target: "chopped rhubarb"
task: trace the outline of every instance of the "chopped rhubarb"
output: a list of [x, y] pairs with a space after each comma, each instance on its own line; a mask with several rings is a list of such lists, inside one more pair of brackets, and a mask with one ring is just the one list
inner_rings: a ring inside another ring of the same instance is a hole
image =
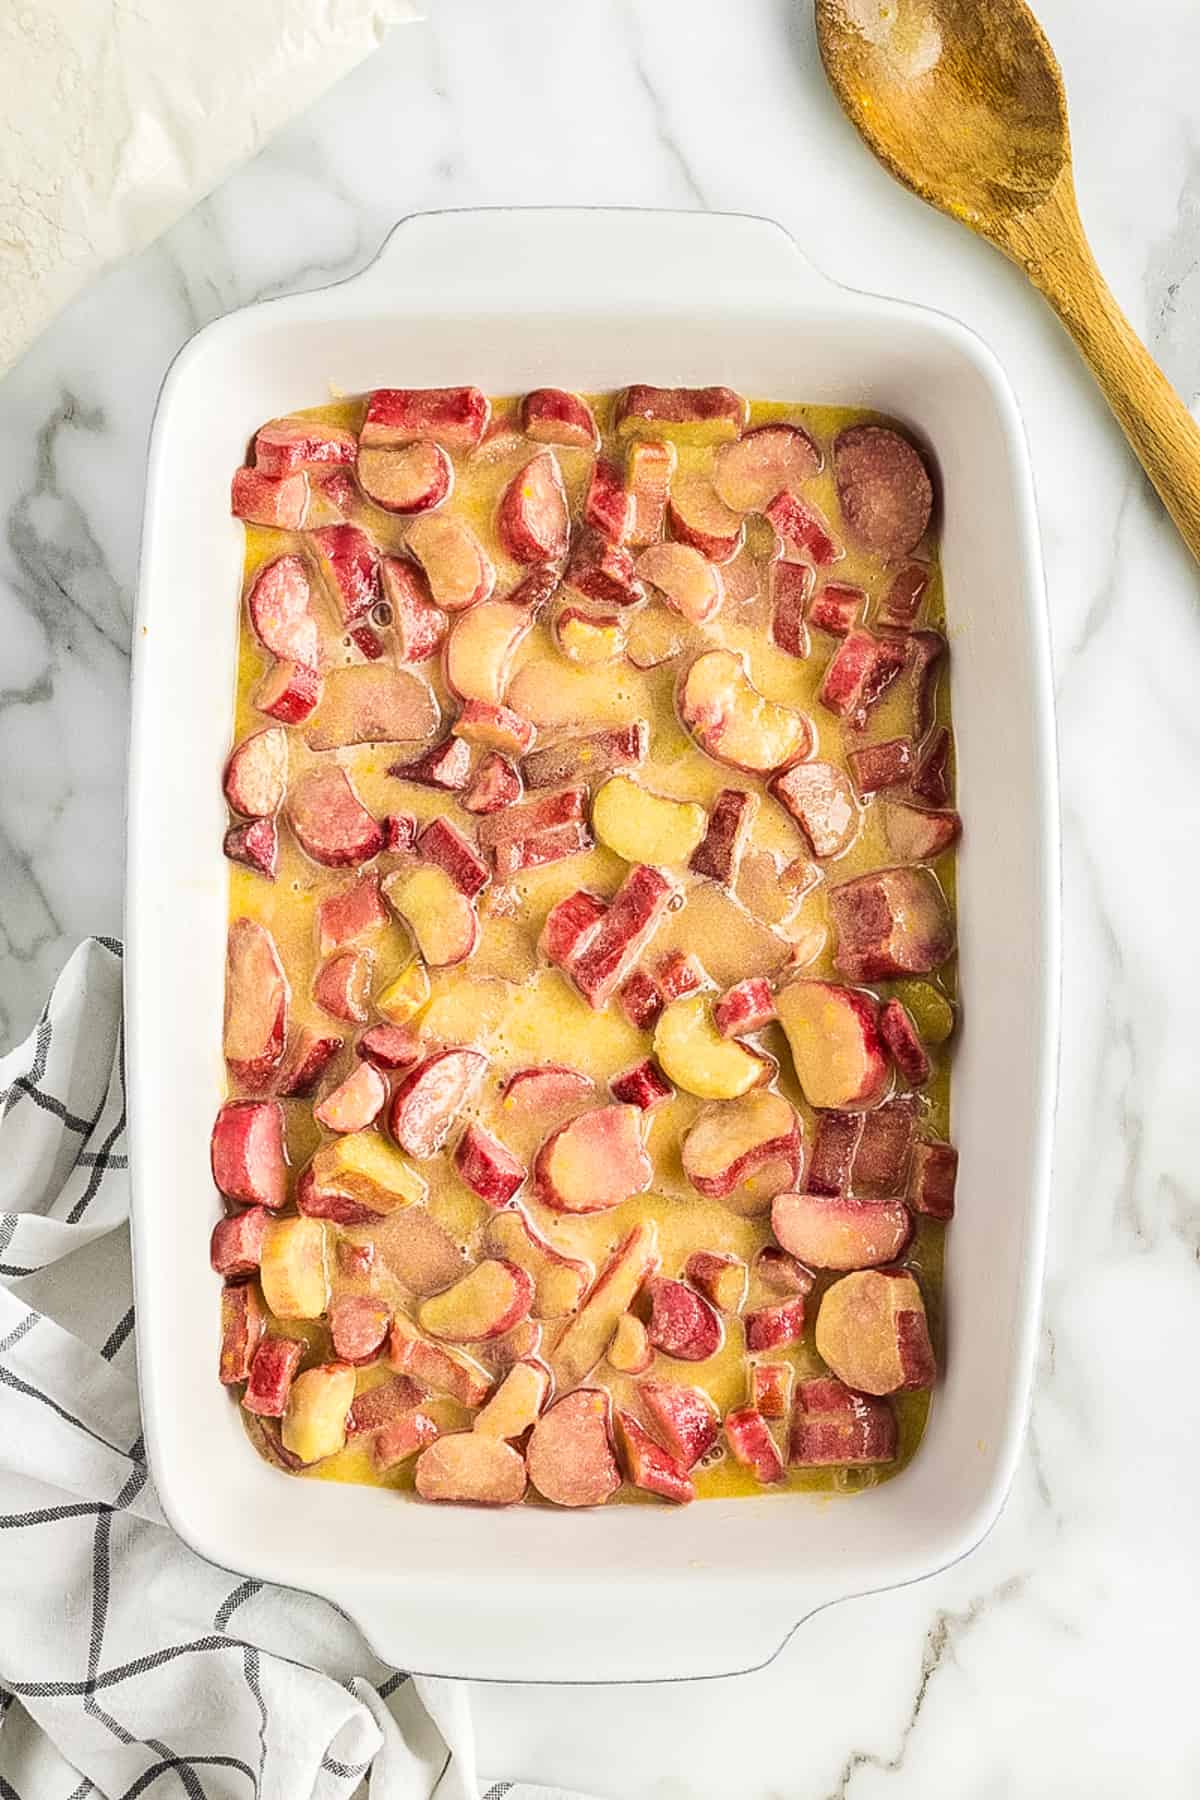
[[525, 1269], [504, 1259], [485, 1258], [464, 1274], [450, 1288], [423, 1301], [417, 1314], [420, 1327], [435, 1339], [458, 1344], [479, 1342], [503, 1336], [529, 1314], [534, 1294], [534, 1281]]
[[455, 1148], [453, 1160], [456, 1171], [465, 1185], [494, 1208], [505, 1207], [524, 1183], [526, 1172], [520, 1161], [490, 1133], [472, 1121], [466, 1126]]
[[278, 1209], [287, 1203], [287, 1167], [283, 1134], [283, 1110], [275, 1100], [226, 1102], [219, 1111], [211, 1136], [211, 1163], [214, 1182], [224, 1197], [241, 1204]]
[[843, 638], [861, 621], [867, 600], [865, 590], [852, 584], [826, 582], [813, 597], [808, 610], [808, 623], [815, 629]]
[[814, 739], [812, 724], [801, 712], [768, 700], [753, 684], [742, 656], [733, 650], [710, 650], [695, 659], [681, 685], [678, 702], [681, 719], [700, 745], [713, 759], [752, 773], [766, 774], [789, 768], [810, 754]]
[[911, 562], [901, 566], [892, 578], [878, 615], [878, 624], [887, 629], [908, 630], [914, 625], [931, 573], [929, 564]]
[[694, 549], [711, 562], [725, 563], [735, 555], [742, 542], [743, 526], [740, 514], [727, 506], [707, 476], [681, 474], [673, 484], [668, 503], [667, 515], [673, 537], [679, 542]]
[[456, 735], [445, 739], [417, 758], [389, 766], [388, 774], [398, 779], [453, 792], [466, 788], [470, 776], [471, 754], [469, 745]]
[[731, 1411], [724, 1420], [725, 1434], [735, 1460], [752, 1471], [759, 1482], [765, 1485], [781, 1481], [787, 1472], [765, 1419], [757, 1410], [748, 1407]]
[[375, 1435], [372, 1444], [372, 1456], [375, 1467], [381, 1473], [385, 1473], [426, 1449], [441, 1435], [442, 1428], [433, 1416], [418, 1406], [382, 1426]]
[[576, 1312], [589, 1283], [592, 1271], [587, 1263], [560, 1253], [535, 1229], [520, 1206], [500, 1208], [488, 1222], [484, 1236], [485, 1246], [490, 1253], [524, 1270], [532, 1279], [534, 1287], [530, 1312], [536, 1319], [558, 1319]]
[[526, 436], [540, 442], [589, 449], [597, 442], [596, 424], [589, 407], [578, 395], [556, 388], [539, 388], [531, 391], [524, 396], [521, 406], [521, 427]]
[[621, 1314], [607, 1351], [607, 1362], [620, 1373], [633, 1375], [642, 1373], [651, 1366], [655, 1353], [649, 1342], [645, 1325], [634, 1313]]
[[658, 960], [654, 968], [654, 980], [663, 1002], [667, 1004], [698, 991], [706, 985], [705, 973], [692, 955], [676, 949]]
[[520, 1438], [537, 1420], [550, 1388], [550, 1374], [544, 1364], [532, 1357], [516, 1360], [504, 1376], [495, 1392], [474, 1421], [473, 1429], [481, 1434], [511, 1441]]
[[497, 519], [497, 532], [503, 548], [513, 560], [525, 565], [546, 563], [563, 557], [568, 549], [570, 520], [565, 490], [560, 469], [552, 450], [538, 452], [512, 479], [501, 498]]
[[839, 432], [833, 447], [834, 470], [841, 512], [851, 532], [860, 544], [890, 559], [909, 555], [921, 540], [928, 525], [933, 505], [932, 485], [923, 460], [912, 444], [893, 430], [873, 424], [859, 424]]
[[288, 987], [271, 934], [258, 922], [242, 916], [231, 921], [227, 936], [224, 1026], [224, 1057], [235, 1079], [257, 1085], [266, 1079], [279, 1062], [284, 1048], [288, 995]]
[[506, 879], [528, 869], [560, 861], [592, 848], [593, 840], [590, 832], [582, 821], [538, 832], [518, 841], [507, 840], [496, 845], [494, 853], [496, 873]]
[[744, 1315], [746, 1348], [752, 1352], [775, 1350], [802, 1341], [805, 1322], [805, 1295], [799, 1294], [787, 1300], [758, 1308]]
[[890, 1263], [902, 1253], [911, 1235], [912, 1221], [902, 1200], [871, 1200], [808, 1194], [781, 1194], [772, 1203], [772, 1226], [780, 1245], [809, 1267], [844, 1271]]
[[330, 1217], [343, 1224], [367, 1223], [420, 1202], [426, 1195], [425, 1184], [406, 1160], [378, 1132], [369, 1130], [342, 1136], [322, 1145], [298, 1181], [296, 1198], [299, 1210], [311, 1217]]
[[301, 1025], [289, 1034], [284, 1056], [272, 1079], [272, 1090], [281, 1097], [303, 1096], [309, 1093], [330, 1061], [343, 1047], [344, 1040], [341, 1036], [318, 1034]]
[[779, 1419], [788, 1417], [794, 1369], [787, 1363], [761, 1363], [750, 1366], [750, 1399], [753, 1408], [765, 1419]]
[[282, 1418], [286, 1409], [290, 1389], [305, 1348], [303, 1341], [277, 1336], [269, 1336], [260, 1343], [251, 1362], [248, 1382], [241, 1403], [250, 1412], [265, 1417]]
[[[800, 764], [777, 777], [771, 784], [771, 792], [801, 827], [814, 856], [824, 859], [840, 856], [856, 838], [860, 827], [861, 815], [850, 783], [841, 769], [831, 762], [813, 761]], [[849, 759], [857, 771], [856, 757], [873, 755], [873, 751], [851, 752]]]
[[638, 1393], [654, 1425], [672, 1455], [685, 1470], [691, 1470], [717, 1442], [720, 1430], [719, 1419], [710, 1397], [702, 1388], [670, 1382], [646, 1380], [638, 1383]]
[[491, 413], [487, 397], [475, 386], [419, 389], [377, 389], [370, 394], [359, 441], [364, 445], [397, 445], [428, 437], [453, 448], [471, 449], [479, 444]]
[[347, 1436], [352, 1437], [376, 1431], [411, 1412], [425, 1397], [425, 1389], [406, 1375], [396, 1375], [356, 1394], [347, 1419]]
[[404, 852], [415, 851], [419, 827], [418, 820], [412, 814], [391, 814], [384, 817], [380, 822], [384, 835], [384, 850], [390, 852]]
[[480, 860], [471, 844], [457, 828], [442, 816], [426, 825], [418, 840], [417, 848], [421, 856], [441, 868], [450, 878], [456, 888], [469, 898], [480, 892], [490, 878], [487, 866]]
[[542, 952], [551, 964], [568, 970], [594, 936], [607, 912], [608, 903], [589, 891], [580, 889], [567, 896], [553, 907], [547, 915], [539, 941]]
[[814, 572], [809, 564], [778, 559], [771, 564], [769, 575], [772, 641], [782, 650], [800, 660], [808, 656], [810, 646], [805, 613], [814, 580]]
[[626, 478], [630, 505], [630, 519], [625, 540], [638, 547], [658, 541], [662, 535], [670, 489], [678, 455], [673, 444], [644, 440], [631, 444], [628, 454]]
[[618, 990], [617, 999], [630, 1024], [639, 1030], [652, 1030], [663, 1010], [663, 1000], [657, 984], [645, 969], [635, 968], [629, 977]]
[[690, 858], [689, 866], [694, 873], [708, 877], [727, 886], [735, 886], [749, 832], [759, 802], [754, 794], [740, 789], [722, 788], [713, 803], [705, 835]]
[[340, 1295], [333, 1299], [329, 1308], [329, 1328], [335, 1355], [341, 1360], [355, 1364], [366, 1364], [377, 1360], [382, 1353], [391, 1324], [391, 1310], [387, 1303], [362, 1295]]
[[722, 1101], [701, 1113], [684, 1138], [681, 1155], [684, 1174], [694, 1189], [708, 1197], [725, 1200], [736, 1210], [751, 1214], [765, 1210], [774, 1194], [787, 1190], [797, 1179], [803, 1152], [800, 1123], [790, 1104], [779, 1094], [761, 1089], [735, 1101]]
[[621, 1485], [621, 1477], [612, 1450], [610, 1434], [610, 1402], [607, 1393], [595, 1388], [581, 1388], [556, 1401], [536, 1422], [526, 1451], [529, 1479], [542, 1497], [557, 1505], [571, 1507], [604, 1504]]
[[817, 1111], [812, 1152], [806, 1176], [806, 1187], [811, 1194], [838, 1195], [848, 1191], [853, 1162], [863, 1130], [864, 1114], [833, 1109]]
[[914, 1145], [907, 1194], [909, 1206], [916, 1212], [943, 1221], [953, 1218], [958, 1160], [957, 1150], [949, 1143], [920, 1140]]
[[303, 525], [308, 506], [309, 488], [306, 474], [299, 472], [276, 479], [250, 468], [240, 468], [234, 473], [231, 489], [231, 510], [234, 516], [252, 524], [286, 530], [297, 530]]
[[916, 1102], [912, 1096], [900, 1096], [864, 1115], [862, 1130], [852, 1163], [851, 1188], [855, 1194], [890, 1196], [903, 1193], [914, 1140]]
[[940, 808], [947, 806], [951, 795], [949, 764], [951, 744], [949, 730], [940, 727], [922, 747], [910, 784], [911, 794], [931, 807]]
[[644, 1147], [638, 1108], [625, 1103], [588, 1110], [550, 1134], [539, 1150], [533, 1168], [534, 1191], [540, 1202], [557, 1212], [572, 1214], [606, 1211], [648, 1187], [653, 1169]]
[[687, 1260], [684, 1272], [688, 1282], [718, 1311], [732, 1314], [739, 1312], [746, 1297], [747, 1285], [747, 1266], [737, 1257], [724, 1253], [703, 1250], [694, 1252]]
[[369, 937], [389, 923], [390, 915], [380, 895], [378, 879], [373, 873], [361, 877], [351, 885], [322, 900], [317, 908], [318, 951], [322, 957]]
[[422, 1054], [421, 1040], [415, 1031], [403, 1025], [387, 1023], [372, 1027], [361, 1035], [356, 1046], [357, 1054], [381, 1069], [389, 1071], [408, 1068], [420, 1059]]
[[526, 1488], [526, 1467], [521, 1455], [502, 1439], [470, 1431], [441, 1436], [421, 1452], [415, 1468], [415, 1489], [423, 1500], [484, 1505], [514, 1505], [523, 1498]]
[[780, 1293], [792, 1296], [809, 1294], [815, 1284], [815, 1277], [791, 1254], [774, 1245], [765, 1245], [756, 1255], [753, 1268], [755, 1279], [773, 1293]]
[[406, 549], [419, 562], [425, 575], [434, 604], [448, 611], [460, 611], [487, 599], [494, 587], [495, 570], [474, 532], [459, 519], [441, 513], [434, 512], [421, 515], [407, 528]]
[[378, 506], [397, 515], [411, 516], [426, 512], [440, 505], [450, 492], [453, 482], [453, 466], [444, 448], [429, 440], [416, 440], [403, 447], [364, 447], [357, 457], [357, 477], [363, 492]]
[[247, 1381], [254, 1354], [265, 1332], [267, 1321], [267, 1314], [259, 1288], [254, 1281], [236, 1282], [226, 1282], [222, 1289], [221, 1304], [221, 1340], [219, 1360], [219, 1379], [223, 1384], [232, 1385]]
[[637, 579], [632, 553], [622, 545], [611, 542], [595, 531], [585, 530], [574, 547], [563, 578], [566, 586], [584, 599], [603, 605], [622, 607], [633, 605], [644, 598], [645, 590]]
[[907, 671], [913, 699], [913, 736], [921, 740], [933, 724], [936, 707], [936, 691], [941, 664], [946, 651], [946, 641], [938, 632], [924, 630], [912, 632], [905, 641]]
[[255, 691], [253, 702], [257, 710], [285, 725], [301, 723], [310, 716], [320, 702], [323, 688], [322, 678], [316, 669], [306, 663], [279, 660], [265, 675]]
[[[453, 728], [455, 734], [467, 742], [483, 746], [489, 750], [519, 757], [524, 755], [531, 749], [536, 737], [536, 729], [529, 720], [509, 707], [471, 698], [465, 703]], [[521, 790], [521, 779], [513, 772], [518, 798]]]
[[344, 770], [337, 764], [326, 764], [305, 774], [288, 789], [287, 818], [297, 842], [311, 859], [328, 867], [352, 866], [372, 859], [383, 846], [383, 831], [361, 802]]
[[494, 751], [483, 760], [462, 797], [461, 803], [465, 810], [475, 815], [486, 815], [502, 811], [516, 804], [522, 797], [524, 791], [522, 779], [516, 767], [502, 754]]
[[372, 1240], [357, 1242], [345, 1237], [339, 1237], [336, 1247], [336, 1258], [338, 1274], [352, 1280], [369, 1279], [375, 1263], [375, 1246]]
[[311, 748], [320, 751], [368, 743], [416, 742], [429, 738], [439, 725], [439, 709], [428, 684], [411, 670], [381, 664], [344, 666], [331, 670], [326, 678], [319, 710], [306, 735]]
[[267, 1210], [261, 1206], [252, 1206], [241, 1212], [220, 1220], [214, 1228], [210, 1241], [210, 1264], [214, 1271], [227, 1279], [256, 1273], [260, 1263], [262, 1246], [269, 1217]]
[[483, 1078], [488, 1059], [476, 1050], [447, 1048], [429, 1057], [406, 1076], [393, 1093], [388, 1116], [389, 1132], [404, 1152], [423, 1161], [435, 1155], [442, 1147], [454, 1121]]
[[359, 442], [354, 433], [316, 420], [285, 417], [271, 421], [259, 428], [254, 441], [254, 468], [269, 477], [278, 478], [309, 468], [353, 464]]
[[859, 795], [867, 796], [880, 790], [901, 785], [908, 780], [913, 764], [913, 746], [910, 738], [895, 738], [850, 751], [847, 758]]
[[718, 444], [737, 438], [747, 418], [748, 406], [743, 397], [727, 387], [667, 388], [635, 384], [628, 387], [619, 398], [616, 410], [617, 429], [623, 435], [646, 435], [647, 429], [666, 426], [683, 441], [699, 445]]
[[530, 800], [482, 823], [479, 829], [480, 846], [494, 854], [501, 845], [515, 843], [537, 836], [549, 830], [580, 822], [583, 818], [587, 796], [586, 788], [576, 787]]
[[703, 1361], [716, 1354], [724, 1341], [724, 1330], [719, 1316], [710, 1304], [680, 1281], [657, 1277], [648, 1284], [652, 1312], [647, 1327], [650, 1344], [665, 1354], [678, 1360]]
[[856, 1393], [832, 1376], [810, 1378], [797, 1384], [792, 1411], [788, 1455], [790, 1465], [814, 1467], [884, 1463], [895, 1459], [897, 1448], [897, 1423], [889, 1402]]
[[337, 954], [319, 967], [313, 981], [313, 996], [318, 1006], [331, 1016], [352, 1023], [365, 1023], [367, 1019], [373, 960], [368, 952], [347, 950]]
[[364, 619], [382, 597], [377, 553], [367, 533], [356, 525], [342, 523], [321, 528], [311, 533], [311, 541], [317, 551], [326, 589], [344, 626], [349, 627]]
[[640, 957], [678, 889], [674, 880], [663, 871], [642, 864], [632, 868], [613, 900], [596, 935], [573, 966], [572, 977], [582, 996], [594, 1010], [604, 1006]]
[[446, 634], [448, 622], [445, 612], [433, 604], [424, 575], [412, 562], [400, 557], [388, 556], [382, 559], [380, 567], [383, 594], [390, 608], [403, 659], [411, 663], [427, 660], [437, 652]]
[[661, 594], [667, 605], [693, 625], [707, 624], [719, 612], [724, 598], [724, 590], [718, 566], [690, 544], [661, 542], [648, 545], [638, 556], [635, 566], [637, 577]]
[[534, 1118], [557, 1122], [557, 1114], [577, 1111], [596, 1097], [592, 1080], [577, 1070], [559, 1064], [548, 1064], [516, 1071], [509, 1078], [501, 1092], [502, 1112], [522, 1118]]
[[270, 1311], [279, 1319], [314, 1320], [325, 1312], [329, 1298], [326, 1228], [320, 1219], [301, 1215], [272, 1218], [263, 1240], [259, 1276], [263, 1297]]
[[645, 760], [650, 732], [646, 721], [636, 720], [627, 725], [609, 728], [581, 736], [570, 737], [535, 751], [525, 757], [522, 768], [526, 786], [532, 789], [559, 787], [570, 782], [593, 779], [619, 770], [636, 768]]
[[936, 971], [954, 949], [954, 931], [945, 895], [932, 871], [923, 866], [879, 870], [832, 888], [829, 895], [830, 909], [837, 940], [835, 967], [852, 980], [875, 980]]
[[816, 1350], [828, 1366], [846, 1385], [870, 1396], [933, 1386], [937, 1366], [930, 1342], [923, 1300], [917, 1282], [908, 1271], [899, 1269], [865, 1269], [842, 1276], [824, 1292], [818, 1312], [815, 1333]]
[[462, 1351], [427, 1338], [406, 1314], [398, 1311], [393, 1320], [388, 1341], [388, 1360], [393, 1369], [450, 1396], [466, 1407], [476, 1408], [483, 1404], [492, 1386], [490, 1375], [472, 1358]]
[[713, 1016], [718, 1030], [724, 1037], [740, 1037], [760, 1031], [776, 1018], [775, 999], [769, 982], [760, 977], [750, 977], [727, 990], [714, 1005]]
[[573, 1318], [568, 1321], [549, 1360], [559, 1390], [572, 1388], [586, 1377], [603, 1355], [621, 1315], [628, 1310], [647, 1279], [655, 1272], [659, 1263], [656, 1226], [651, 1219], [634, 1226], [618, 1245]]
[[826, 520], [816, 508], [790, 492], [781, 491], [764, 507], [764, 513], [788, 551], [819, 566], [825, 566], [839, 559], [844, 552], [831, 534]]
[[787, 1035], [798, 1080], [811, 1107], [837, 1109], [872, 1104], [881, 1097], [888, 1081], [888, 1064], [878, 1032], [878, 1007], [870, 993], [817, 980], [801, 979], [784, 986], [777, 998], [777, 1013]]
[[719, 449], [714, 460], [714, 485], [725, 504], [738, 513], [764, 511], [768, 503], [782, 491], [797, 492], [805, 481], [821, 469], [821, 454], [809, 434], [796, 424], [776, 423], [745, 432], [736, 442]]
[[584, 502], [583, 517], [585, 525], [612, 544], [624, 544], [632, 522], [632, 505], [621, 470], [607, 457], [597, 456], [594, 461]]
[[328, 1130], [341, 1134], [354, 1133], [366, 1129], [380, 1113], [387, 1099], [387, 1084], [373, 1063], [363, 1060], [348, 1076], [313, 1109], [314, 1119]]
[[615, 1416], [618, 1438], [627, 1475], [635, 1486], [678, 1503], [687, 1503], [695, 1498], [695, 1487], [689, 1476], [629, 1412], [618, 1409]]
[[249, 819], [264, 819], [277, 812], [283, 801], [286, 785], [288, 756], [286, 731], [277, 725], [257, 731], [237, 745], [226, 766], [224, 781], [225, 794], [232, 810]]
[[612, 1077], [609, 1084], [614, 1099], [646, 1111], [674, 1095], [675, 1090], [650, 1058], [646, 1058], [623, 1072]]
[[261, 874], [269, 880], [275, 880], [278, 868], [278, 828], [274, 818], [262, 818], [229, 828], [223, 841], [223, 853], [229, 859], [243, 864]]
[[898, 860], [912, 862], [933, 860], [954, 844], [961, 834], [961, 820], [958, 812], [911, 805], [899, 799], [884, 803], [883, 814], [884, 830], [889, 848]]
[[911, 1088], [921, 1087], [928, 1081], [931, 1071], [930, 1060], [911, 1016], [900, 1001], [893, 999], [887, 1001], [881, 1011], [879, 1021], [880, 1034], [896, 1066]]

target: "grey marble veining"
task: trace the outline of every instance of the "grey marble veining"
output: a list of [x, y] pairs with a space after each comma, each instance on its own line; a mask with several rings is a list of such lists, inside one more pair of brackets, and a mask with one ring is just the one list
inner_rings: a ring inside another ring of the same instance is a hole
[[[1195, 1547], [1200, 1201], [1193, 1146], [1200, 1015], [1194, 878], [1200, 868], [1200, 581], [1057, 324], [999, 256], [895, 187], [864, 153], [823, 87], [805, 3], [699, 0], [450, 0], [427, 26], [402, 33], [145, 254], [113, 271], [71, 307], [0, 388], [0, 1042], [26, 1030], [69, 947], [85, 931], [119, 931], [128, 649], [147, 431], [162, 370], [192, 329], [234, 305], [353, 273], [406, 211], [466, 204], [605, 202], [746, 210], [777, 216], [834, 278], [936, 305], [962, 317], [992, 344], [1010, 372], [1027, 422], [1037, 478], [1053, 625], [1064, 799], [1066, 964], [1062, 1087], [1046, 1312], [1033, 1417], [1018, 1480], [1000, 1524], [977, 1554], [930, 1582], [835, 1608], [806, 1623], [770, 1668], [732, 1682], [602, 1692], [477, 1689], [482, 1766], [570, 1783], [619, 1800], [1041, 1800], [1041, 1796], [1174, 1800], [1200, 1791], [1200, 1719], [1193, 1694], [1200, 1569]], [[1082, 212], [1114, 290], [1189, 402], [1200, 396], [1200, 26], [1193, 1], [1037, 0], [1068, 79]]]

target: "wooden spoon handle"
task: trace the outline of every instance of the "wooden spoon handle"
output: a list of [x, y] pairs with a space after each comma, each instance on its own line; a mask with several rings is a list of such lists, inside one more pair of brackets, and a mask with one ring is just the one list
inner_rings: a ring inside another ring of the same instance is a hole
[[1028, 237], [1017, 253], [1028, 274], [1060, 317], [1091, 369], [1133, 449], [1193, 555], [1200, 561], [1200, 428], [1119, 307], [1096, 264], [1082, 227], [1069, 185], [1061, 182], [1045, 205], [1027, 220]]

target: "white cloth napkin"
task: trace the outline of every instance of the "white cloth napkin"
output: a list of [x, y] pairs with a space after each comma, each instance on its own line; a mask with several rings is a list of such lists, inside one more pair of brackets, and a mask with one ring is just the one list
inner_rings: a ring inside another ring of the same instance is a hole
[[108, 262], [144, 246], [213, 188], [231, 168], [368, 54], [392, 24], [422, 16], [414, 0], [137, 0], [14, 0], [0, 10], [0, 373], [87, 280]]
[[121, 1003], [121, 945], [93, 938], [75, 950], [30, 1040], [0, 1061], [0, 1800], [123, 1800], [181, 1790], [194, 1800], [345, 1800], [360, 1791], [377, 1800], [559, 1800], [571, 1798], [540, 1786], [477, 1779], [467, 1684], [414, 1677], [379, 1664], [348, 1617], [318, 1598], [243, 1579], [193, 1555], [165, 1524], [146, 1466], [134, 1365]]

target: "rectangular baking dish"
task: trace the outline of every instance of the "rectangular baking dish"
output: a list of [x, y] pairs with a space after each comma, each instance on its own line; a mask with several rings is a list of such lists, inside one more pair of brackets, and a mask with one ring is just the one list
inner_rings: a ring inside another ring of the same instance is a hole
[[[966, 1554], [997, 1518], [1018, 1456], [1034, 1357], [1048, 1197], [1059, 972], [1057, 805], [1048, 635], [1030, 467], [1014, 396], [992, 355], [963, 325], [932, 311], [848, 291], [821, 278], [779, 226], [746, 216], [548, 209], [423, 215], [400, 224], [371, 268], [339, 286], [256, 305], [209, 325], [184, 348], [165, 379], [151, 445], [133, 667], [126, 969], [138, 1346], [148, 1451], [162, 1503], [175, 1529], [201, 1554], [243, 1574], [320, 1592], [352, 1614], [385, 1661], [424, 1673], [539, 1681], [639, 1680], [728, 1674], [769, 1660], [801, 1619], [835, 1600], [920, 1578]], [[539, 1508], [496, 1513], [412, 1504], [393, 1493], [289, 1478], [257, 1458], [215, 1373], [219, 1301], [206, 1250], [218, 1207], [208, 1168], [208, 1133], [222, 1094], [221, 1029], [226, 899], [220, 771], [230, 737], [243, 528], [229, 516], [228, 479], [259, 422], [337, 392], [470, 381], [495, 394], [551, 383], [598, 391], [629, 383], [728, 384], [751, 396], [864, 405], [899, 417], [935, 452], [940, 481], [961, 807], [967, 820], [958, 887], [965, 1013], [955, 1072], [954, 1134], [960, 1149], [959, 1215], [948, 1236], [946, 1365], [921, 1452], [901, 1477], [847, 1501], [782, 1495], [574, 1514]]]

